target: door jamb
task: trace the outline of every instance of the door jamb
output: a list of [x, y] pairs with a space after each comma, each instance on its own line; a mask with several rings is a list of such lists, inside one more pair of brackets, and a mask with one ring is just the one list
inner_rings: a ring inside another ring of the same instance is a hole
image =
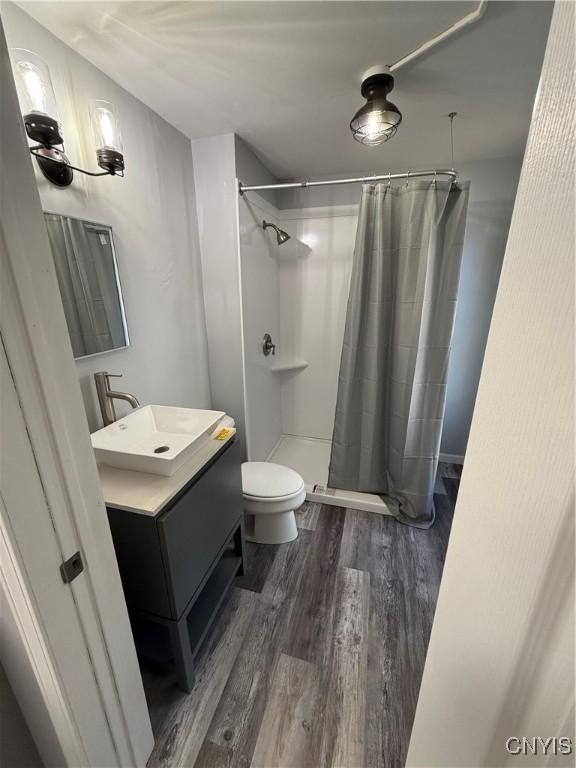
[[[95, 679], [120, 766], [144, 764], [153, 746], [153, 737], [132, 636], [88, 428], [39, 197], [20, 113], [3, 31], [0, 24], [0, 83], [3, 96], [3, 109], [0, 118], [0, 198], [3, 207], [0, 222], [0, 280], [2, 295], [0, 306], [0, 331], [53, 523], [54, 531], [63, 559], [81, 550], [86, 570], [70, 586], [93, 669]], [[38, 642], [39, 619], [29, 598], [25, 563], [18, 561], [18, 544], [11, 529], [4, 526], [1, 533], [7, 556], [2, 582], [17, 623], [17, 633], [25, 645], [29, 663], [52, 708], [48, 713], [69, 765], [84, 765], [81, 734], [61, 715], [60, 706], [66, 695], [53, 676], [54, 653]]]

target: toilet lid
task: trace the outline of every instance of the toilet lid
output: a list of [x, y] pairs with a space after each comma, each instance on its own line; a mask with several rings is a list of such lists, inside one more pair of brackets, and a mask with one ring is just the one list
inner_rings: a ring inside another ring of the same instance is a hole
[[304, 487], [304, 481], [298, 473], [287, 467], [269, 462], [244, 462], [242, 466], [242, 479], [243, 493], [248, 496], [264, 498], [271, 498], [287, 496], [298, 493]]

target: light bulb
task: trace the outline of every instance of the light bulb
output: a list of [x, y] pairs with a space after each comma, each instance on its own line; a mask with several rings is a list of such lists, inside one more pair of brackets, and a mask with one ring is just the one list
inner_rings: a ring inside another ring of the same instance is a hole
[[45, 89], [39, 72], [35, 66], [28, 62], [20, 62], [17, 67], [21, 72], [23, 82], [28, 94], [29, 100], [32, 107], [33, 111], [40, 112], [48, 115], [47, 99]]
[[367, 99], [366, 104], [357, 111], [349, 125], [355, 139], [361, 143], [370, 146], [378, 146], [394, 136], [402, 119], [402, 115], [396, 106], [387, 100], [387, 95], [392, 88], [394, 82], [392, 76], [386, 73], [370, 75], [363, 82], [361, 91], [363, 96]]
[[32, 112], [47, 115], [56, 120], [58, 118], [55, 98], [48, 66], [41, 57], [29, 50], [15, 48], [10, 51], [13, 64], [20, 105], [24, 115]]
[[380, 135], [381, 129], [379, 113], [377, 112], [373, 112], [369, 114], [367, 122], [364, 129], [364, 133], [368, 139], [373, 139]]
[[121, 153], [123, 149], [118, 119], [115, 113], [114, 107], [111, 103], [103, 101], [94, 101], [92, 104], [92, 124], [96, 151], [105, 149], [115, 151]]
[[50, 148], [63, 143], [61, 127], [59, 123], [54, 92], [48, 67], [41, 57], [29, 50], [15, 48], [10, 51], [20, 105], [28, 137], [46, 148]]
[[98, 164], [113, 175], [124, 171], [123, 147], [118, 117], [114, 107], [109, 101], [93, 100], [90, 106], [91, 119]]
[[110, 113], [106, 110], [102, 110], [100, 113], [100, 127], [105, 146], [110, 147], [114, 147], [114, 130]]

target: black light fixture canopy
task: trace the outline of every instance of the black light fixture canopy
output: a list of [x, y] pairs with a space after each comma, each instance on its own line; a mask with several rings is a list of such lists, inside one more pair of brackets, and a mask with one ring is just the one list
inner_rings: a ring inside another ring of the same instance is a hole
[[111, 175], [122, 175], [125, 167], [123, 154], [115, 150], [104, 148], [100, 148], [96, 151], [98, 165], [105, 170]]
[[39, 168], [46, 179], [56, 186], [61, 187], [67, 187], [73, 182], [73, 168], [70, 164], [67, 157], [63, 151], [53, 146], [37, 145], [30, 147], [30, 152], [35, 158]]
[[60, 127], [57, 120], [44, 113], [38, 112], [32, 112], [23, 116], [23, 118], [27, 134], [32, 140], [49, 147], [63, 144], [63, 139], [60, 132]]
[[349, 126], [356, 141], [368, 146], [377, 146], [387, 141], [394, 136], [402, 120], [402, 114], [396, 105], [389, 101], [387, 97], [394, 86], [394, 78], [386, 71], [371, 74], [364, 78], [361, 87], [361, 94], [366, 100], [366, 104], [357, 111]]
[[56, 186], [63, 187], [69, 186], [73, 179], [73, 171], [63, 150], [56, 147], [64, 145], [58, 121], [47, 114], [33, 111], [23, 116], [27, 136], [38, 144], [30, 148], [31, 154], [33, 154], [44, 177]]

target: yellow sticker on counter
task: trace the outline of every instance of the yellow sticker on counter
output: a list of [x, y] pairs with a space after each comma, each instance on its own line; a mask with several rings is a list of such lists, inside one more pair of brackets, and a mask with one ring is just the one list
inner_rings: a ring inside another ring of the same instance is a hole
[[225, 440], [232, 434], [232, 429], [228, 428], [223, 428], [215, 437], [216, 440], [224, 441]]

